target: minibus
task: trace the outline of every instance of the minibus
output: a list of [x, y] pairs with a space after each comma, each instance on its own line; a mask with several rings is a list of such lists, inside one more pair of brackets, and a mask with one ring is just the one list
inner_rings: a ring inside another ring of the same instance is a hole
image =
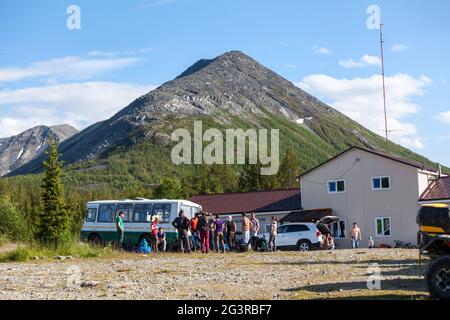
[[172, 225], [173, 220], [177, 217], [180, 210], [184, 211], [186, 217], [190, 219], [197, 213], [201, 211], [201, 206], [188, 200], [170, 200], [166, 199], [154, 200], [140, 198], [133, 200], [119, 200], [91, 201], [86, 204], [86, 212], [84, 221], [81, 232], [81, 238], [92, 243], [103, 243], [116, 241], [117, 237], [115, 219], [122, 210], [125, 214], [123, 219], [125, 227], [125, 233], [124, 242], [136, 245], [144, 238], [149, 240], [151, 231], [151, 222], [155, 217], [159, 217], [159, 226], [165, 231], [168, 248], [173, 243], [176, 238], [177, 234], [175, 229]]

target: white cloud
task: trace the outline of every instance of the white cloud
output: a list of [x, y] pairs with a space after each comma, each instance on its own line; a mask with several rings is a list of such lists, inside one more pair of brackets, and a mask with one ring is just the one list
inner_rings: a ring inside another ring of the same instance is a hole
[[41, 87], [32, 87], [14, 90], [0, 90], [0, 108], [3, 112], [0, 116], [0, 137], [13, 135], [37, 125], [51, 125], [67, 123], [81, 129], [91, 124], [108, 118], [138, 97], [155, 88], [155, 86], [107, 82], [79, 82], [75, 83], [50, 85]]
[[439, 113], [437, 117], [436, 118], [440, 120], [442, 122], [448, 124], [450, 124], [450, 111], [447, 111]]
[[401, 52], [406, 50], [409, 48], [406, 45], [402, 44], [395, 44], [389, 49], [393, 52]]
[[316, 54], [331, 55], [332, 53], [333, 52], [329, 49], [324, 47], [316, 46], [314, 46], [313, 48], [313, 52]]
[[110, 51], [96, 50], [92, 51], [87, 54], [88, 56], [97, 57], [105, 57], [112, 58], [121, 56], [125, 56], [136, 55], [142, 53], [146, 53], [154, 51], [154, 48], [148, 47], [146, 48], [141, 48], [136, 50], [122, 51]]
[[381, 59], [377, 56], [363, 55], [365, 56], [361, 57], [361, 61], [365, 63], [367, 65], [381, 65]]
[[379, 57], [375, 56], [367, 55], [367, 54], [362, 56], [359, 60], [360, 61], [354, 61], [353, 59], [341, 60], [339, 61], [339, 65], [346, 68], [361, 68], [367, 66], [377, 65], [381, 65], [381, 60]]
[[352, 59], [349, 59], [345, 60], [340, 60], [339, 63], [342, 67], [349, 68], [364, 67], [364, 63], [360, 61], [355, 61]]
[[141, 60], [134, 58], [100, 59], [85, 59], [74, 56], [69, 56], [67, 57], [32, 63], [26, 67], [18, 68], [0, 68], [0, 83], [19, 81], [29, 78], [37, 78], [41, 77], [54, 78], [60, 78], [63, 80], [86, 80], [96, 75], [124, 68], [134, 64]]
[[[360, 123], [377, 134], [383, 135], [384, 125], [384, 119], [382, 93], [382, 80], [380, 75], [374, 75], [367, 78], [339, 79], [326, 75], [317, 74], [304, 77], [298, 86], [328, 102], [333, 107]], [[425, 76], [415, 78], [407, 74], [398, 74], [390, 77], [386, 77], [388, 120], [389, 130], [394, 130], [390, 134], [390, 138], [406, 147], [413, 148], [423, 148], [423, 141], [415, 126], [410, 123], [403, 121], [405, 117], [415, 114], [420, 111], [420, 106], [411, 101], [411, 97], [424, 95], [424, 88], [430, 84], [431, 80]]]

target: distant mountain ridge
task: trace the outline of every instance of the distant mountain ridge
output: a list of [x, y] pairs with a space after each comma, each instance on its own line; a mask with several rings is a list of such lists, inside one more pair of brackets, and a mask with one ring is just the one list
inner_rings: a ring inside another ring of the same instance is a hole
[[[194, 119], [204, 120], [211, 126], [222, 128], [241, 128], [250, 127], [271, 129], [276, 128], [280, 129], [281, 149], [289, 147], [295, 150], [300, 160], [301, 169], [305, 170], [354, 145], [376, 150], [384, 150], [384, 139], [379, 135], [374, 133], [301, 89], [240, 51], [231, 51], [212, 59], [202, 59], [195, 63], [174, 79], [138, 98], [109, 119], [96, 123], [61, 143], [59, 150], [66, 164], [81, 163], [103, 157], [116, 150], [124, 152], [131, 146], [146, 142], [164, 146], [170, 144], [170, 134], [174, 129], [191, 125]], [[394, 143], [389, 143], [390, 152], [413, 161], [434, 165], [432, 161]], [[43, 156], [39, 155], [34, 159], [10, 173], [16, 175], [41, 172]]]
[[79, 131], [66, 123], [62, 125], [52, 126], [51, 127], [42, 125], [34, 127], [14, 136], [4, 138], [0, 138], [0, 177], [19, 167], [27, 163], [45, 150], [52, 135], [54, 135], [57, 140], [61, 142], [69, 138]]

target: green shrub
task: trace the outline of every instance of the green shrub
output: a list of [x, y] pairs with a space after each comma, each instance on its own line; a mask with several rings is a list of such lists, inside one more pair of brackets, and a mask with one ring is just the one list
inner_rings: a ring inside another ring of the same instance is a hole
[[12, 241], [18, 241], [27, 239], [29, 236], [27, 225], [24, 215], [18, 211], [14, 205], [10, 201], [6, 199], [0, 199], [0, 234]]
[[30, 251], [28, 248], [24, 247], [20, 247], [12, 251], [10, 251], [0, 255], [0, 262], [20, 262], [29, 260], [32, 256], [30, 255]]

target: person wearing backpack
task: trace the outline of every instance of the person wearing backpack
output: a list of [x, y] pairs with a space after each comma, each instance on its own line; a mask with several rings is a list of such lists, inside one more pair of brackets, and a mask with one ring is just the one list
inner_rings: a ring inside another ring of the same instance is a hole
[[205, 254], [209, 253], [209, 248], [210, 250], [209, 243], [210, 239], [209, 238], [209, 234], [210, 232], [209, 228], [209, 224], [204, 212], [202, 211], [200, 214], [197, 226], [197, 228], [200, 233], [200, 238], [201, 246], [200, 244], [202, 254], [207, 253]]

